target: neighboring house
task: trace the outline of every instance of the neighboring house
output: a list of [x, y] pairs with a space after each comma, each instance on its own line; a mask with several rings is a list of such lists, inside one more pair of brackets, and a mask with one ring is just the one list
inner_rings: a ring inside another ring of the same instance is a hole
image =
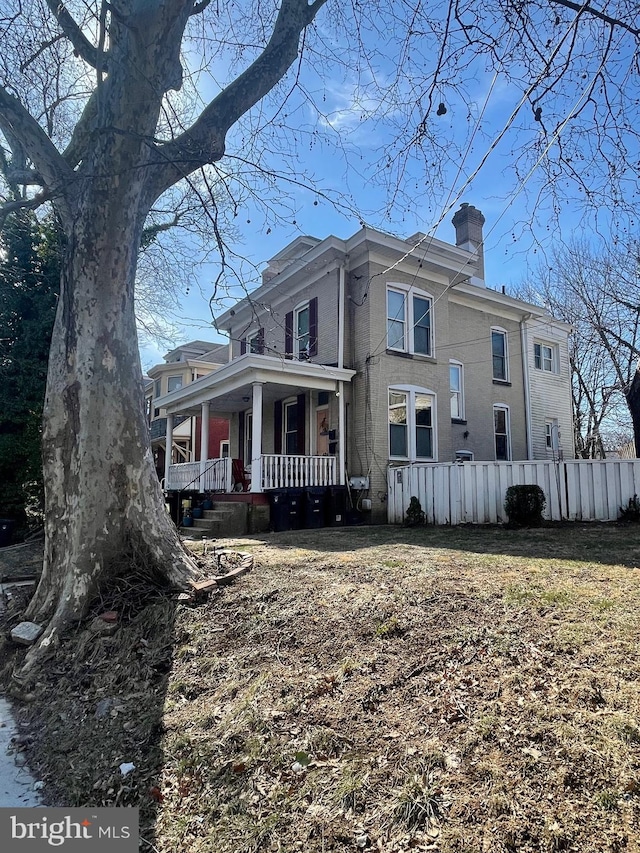
[[[164, 358], [164, 363], [156, 365], [148, 371], [145, 381], [145, 402], [156, 469], [160, 478], [164, 477], [167, 462], [166, 455], [167, 416], [165, 410], [157, 405], [157, 399], [184, 387], [211, 373], [228, 360], [228, 346], [196, 340], [173, 349]], [[204, 449], [202, 445], [202, 421], [199, 415], [182, 414], [172, 417], [172, 434], [170, 464], [199, 462]], [[229, 421], [223, 418], [209, 418], [205, 459], [229, 456]]]
[[[217, 319], [217, 327], [230, 335], [230, 361], [208, 376], [164, 395], [158, 403], [175, 416], [203, 409], [230, 419], [230, 454], [242, 462], [251, 493], [305, 486], [350, 486], [357, 492], [358, 506], [371, 511], [371, 520], [386, 520], [387, 468], [412, 461], [429, 463], [469, 460], [549, 459], [574, 456], [567, 326], [540, 309], [485, 286], [481, 211], [464, 203], [454, 217], [456, 246], [418, 233], [404, 240], [364, 226], [348, 239], [299, 237], [270, 260], [260, 287]], [[179, 482], [179, 467], [167, 468], [167, 486]], [[239, 488], [237, 477], [226, 472], [226, 488]]]

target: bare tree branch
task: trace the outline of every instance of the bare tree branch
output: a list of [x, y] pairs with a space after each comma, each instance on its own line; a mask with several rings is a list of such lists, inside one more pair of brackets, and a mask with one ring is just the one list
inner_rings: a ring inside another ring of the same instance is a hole
[[19, 210], [35, 210], [44, 203], [52, 198], [52, 194], [47, 192], [42, 192], [31, 198], [17, 199], [14, 201], [6, 202], [0, 206], [0, 231], [4, 227], [4, 223], [9, 215]]
[[632, 26], [622, 19], [613, 17], [600, 10], [593, 7], [587, 4], [576, 3], [571, 0], [550, 0], [552, 5], [559, 5], [573, 10], [580, 14], [584, 14], [589, 15], [605, 22], [614, 27], [618, 27], [637, 37], [640, 36], [640, 29]]
[[4, 133], [10, 146], [12, 138], [19, 140], [27, 156], [31, 160], [42, 177], [44, 187], [51, 191], [73, 179], [73, 172], [38, 122], [32, 117], [17, 99], [0, 86], [0, 130]]
[[200, 14], [210, 5], [211, 0], [201, 0], [201, 2], [196, 2], [190, 14], [193, 16]]
[[[56, 19], [64, 34], [72, 44], [77, 55], [91, 66], [97, 68], [99, 58], [98, 51], [85, 36], [77, 23], [62, 3], [57, 0], [46, 0], [47, 6]], [[106, 68], [106, 56], [100, 59], [103, 68]]]
[[189, 129], [171, 142], [157, 146], [157, 164], [148, 181], [149, 198], [153, 201], [175, 182], [200, 167], [217, 161], [223, 156], [225, 149], [225, 138], [230, 127], [244, 114], [263, 98], [284, 75], [296, 58], [301, 33], [328, 0], [317, 0], [310, 4], [305, 0], [282, 0], [274, 28], [268, 43], [257, 59], [213, 100]]

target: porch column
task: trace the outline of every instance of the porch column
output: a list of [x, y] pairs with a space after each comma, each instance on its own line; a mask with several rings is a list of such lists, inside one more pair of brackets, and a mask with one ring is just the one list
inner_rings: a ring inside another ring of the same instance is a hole
[[206, 401], [201, 404], [201, 429], [200, 452], [200, 475], [199, 488], [200, 492], [205, 492], [205, 472], [208, 454], [210, 402]]
[[346, 460], [345, 424], [344, 381], [338, 381], [338, 388], [339, 419], [338, 428], [338, 457], [337, 461], [338, 467], [338, 485], [345, 485], [345, 458]]
[[255, 382], [252, 387], [252, 448], [251, 471], [251, 481], [250, 492], [262, 492], [261, 471], [262, 441], [262, 427], [263, 413], [262, 409], [263, 397], [263, 391], [262, 384]]
[[169, 486], [169, 473], [172, 457], [173, 427], [174, 421], [173, 414], [167, 414], [166, 421], [165, 446], [165, 461], [164, 484], [165, 491]]

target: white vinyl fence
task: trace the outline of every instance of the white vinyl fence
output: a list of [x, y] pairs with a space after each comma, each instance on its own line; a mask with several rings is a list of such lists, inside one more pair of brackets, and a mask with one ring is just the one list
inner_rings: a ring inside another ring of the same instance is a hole
[[412, 495], [418, 497], [429, 523], [454, 525], [464, 523], [495, 523], [507, 521], [504, 506], [506, 489], [511, 485], [538, 484], [543, 490], [546, 498], [545, 519], [552, 520], [614, 521], [620, 516], [620, 507], [626, 507], [630, 498], [640, 494], [640, 460], [618, 459], [614, 460], [575, 460], [560, 462], [533, 461], [511, 462], [471, 462], [440, 464], [414, 464], [388, 468], [388, 523], [402, 523]]

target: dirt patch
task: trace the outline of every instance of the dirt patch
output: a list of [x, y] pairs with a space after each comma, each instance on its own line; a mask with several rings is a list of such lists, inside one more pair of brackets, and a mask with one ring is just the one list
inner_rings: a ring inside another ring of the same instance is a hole
[[[127, 592], [128, 609], [105, 599], [98, 608], [120, 610], [120, 628], [106, 637], [83, 629], [60, 649], [19, 717], [34, 738], [28, 753], [52, 803], [142, 806], [144, 849], [169, 853], [219, 851], [427, 850], [440, 852], [565, 851], [595, 853], [637, 852], [640, 823], [640, 739], [638, 546], [636, 528], [573, 526], [533, 531], [506, 531], [500, 528], [442, 530], [378, 528], [308, 531], [215, 544], [252, 552], [254, 570], [195, 605], [133, 586]], [[124, 775], [120, 765], [136, 765]]]

